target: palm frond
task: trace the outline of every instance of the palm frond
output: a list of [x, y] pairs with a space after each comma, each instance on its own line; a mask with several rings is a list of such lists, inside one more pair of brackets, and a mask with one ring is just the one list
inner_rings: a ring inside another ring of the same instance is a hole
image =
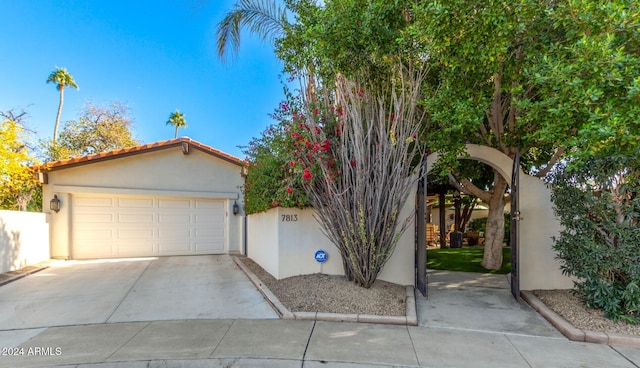
[[69, 86], [74, 88], [79, 89], [79, 88], [74, 79], [68, 72], [66, 68], [62, 68], [56, 67], [54, 71], [50, 74], [46, 82], [47, 83], [52, 83], [56, 84], [56, 89], [59, 90], [64, 89], [65, 86]]
[[278, 35], [283, 33], [288, 25], [286, 13], [286, 8], [281, 8], [277, 6], [274, 0], [239, 0], [232, 9], [219, 24], [216, 32], [217, 38], [217, 47], [219, 57], [224, 60], [227, 49], [231, 47], [233, 54], [237, 54], [240, 46], [240, 32], [242, 27], [248, 27], [251, 32], [257, 34], [264, 40], [271, 40]]

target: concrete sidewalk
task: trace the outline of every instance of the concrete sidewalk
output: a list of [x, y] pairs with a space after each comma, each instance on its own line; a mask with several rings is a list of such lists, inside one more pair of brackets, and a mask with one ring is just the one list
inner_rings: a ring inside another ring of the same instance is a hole
[[416, 297], [418, 320], [419, 326], [465, 330], [515, 334], [550, 337], [562, 337], [563, 335], [524, 301], [517, 301], [511, 294], [507, 275], [489, 274], [430, 270], [428, 274], [428, 298]]
[[[562, 338], [463, 330], [375, 324], [316, 321], [219, 319], [115, 323], [0, 332], [0, 345], [6, 348], [20, 347], [1, 351], [15, 355], [0, 356], [0, 367], [47, 367], [54, 366], [107, 367], [376, 367], [626, 367], [637, 367], [640, 362], [640, 350], [634, 348], [572, 342]], [[26, 342], [18, 344], [17, 334]]]

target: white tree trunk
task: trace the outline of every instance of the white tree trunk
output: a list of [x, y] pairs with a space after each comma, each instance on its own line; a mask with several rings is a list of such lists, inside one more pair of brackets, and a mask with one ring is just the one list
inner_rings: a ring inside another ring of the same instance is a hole
[[54, 149], [56, 147], [57, 135], [61, 113], [63, 105], [64, 93], [64, 85], [60, 86], [59, 101], [59, 106], [57, 111], [57, 115], [54, 128], [53, 141], [53, 145]]

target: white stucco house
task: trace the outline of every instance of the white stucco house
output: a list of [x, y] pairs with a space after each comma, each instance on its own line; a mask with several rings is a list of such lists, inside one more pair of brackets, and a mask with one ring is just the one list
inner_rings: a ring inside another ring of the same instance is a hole
[[[312, 273], [343, 274], [339, 252], [323, 233], [311, 210], [273, 208], [268, 212], [245, 217], [242, 208], [245, 161], [188, 138], [175, 139], [60, 161], [50, 162], [37, 169], [43, 185], [43, 211], [48, 222], [51, 258], [66, 259], [84, 259], [213, 254], [244, 254], [252, 258], [275, 277], [280, 278]], [[538, 179], [520, 173], [520, 203], [521, 221], [519, 226], [520, 246], [518, 252], [519, 282], [522, 290], [571, 288], [571, 279], [562, 274], [552, 246], [554, 237], [559, 233], [559, 225], [552, 212], [549, 189]], [[415, 285], [417, 243], [414, 229], [411, 225], [399, 239], [396, 249], [380, 274], [380, 279], [403, 285]], [[512, 160], [495, 149], [467, 144], [468, 158], [492, 165], [510, 182]], [[414, 222], [417, 184], [401, 211], [402, 221]], [[318, 250], [324, 250], [329, 259], [321, 264], [313, 257]], [[427, 160], [427, 172], [436, 159], [433, 153]]]
[[[112, 258], [175, 255], [242, 253], [245, 239], [242, 191], [244, 162], [240, 159], [188, 138], [184, 137], [176, 139], [49, 163], [39, 168], [39, 175], [43, 185], [43, 211], [48, 213], [51, 231], [50, 248], [52, 258], [73, 259]], [[51, 200], [59, 202], [59, 211], [51, 210]]]

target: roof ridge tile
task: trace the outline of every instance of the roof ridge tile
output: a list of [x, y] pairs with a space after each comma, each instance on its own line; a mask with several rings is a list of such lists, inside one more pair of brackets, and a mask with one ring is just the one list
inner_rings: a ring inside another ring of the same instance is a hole
[[246, 161], [217, 149], [194, 140], [188, 137], [181, 137], [168, 140], [154, 142], [97, 153], [79, 157], [75, 157], [68, 159], [53, 161], [48, 162], [34, 168], [38, 171], [55, 169], [82, 164], [88, 164], [94, 162], [98, 162], [107, 159], [112, 159], [137, 153], [141, 153], [148, 151], [173, 147], [186, 143], [190, 144], [202, 151], [237, 165], [244, 166]]

